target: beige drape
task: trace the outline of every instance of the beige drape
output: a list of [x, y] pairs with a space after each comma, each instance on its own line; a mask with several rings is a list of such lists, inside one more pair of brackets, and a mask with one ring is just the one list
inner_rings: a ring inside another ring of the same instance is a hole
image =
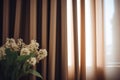
[[[41, 74], [42, 75], [44, 80], [56, 80], [54, 79], [61, 80], [66, 80], [68, 79], [67, 75], [68, 71], [67, 59], [67, 15], [66, 17], [67, 9], [66, 3], [67, 5], [67, 0], [40, 0], [42, 1], [36, 0], [15, 0], [12, 2], [9, 1], [11, 0], [3, 0], [3, 30], [2, 39], [4, 44], [6, 38], [8, 37], [12, 37], [16, 39], [18, 38], [22, 38], [26, 43], [29, 43], [31, 39], [37, 39], [40, 44], [40, 48], [44, 48], [47, 49], [48, 53], [48, 54], [47, 58], [42, 61], [41, 61], [39, 65], [34, 67], [33, 68], [38, 70]], [[22, 78], [28, 80], [34, 80], [38, 79], [34, 76], [30, 75], [29, 77]], [[10, 18], [9, 20], [11, 12], [16, 14], [13, 17], [12, 15], [13, 20], [13, 24], [9, 22], [12, 20]], [[14, 10], [10, 11], [12, 7], [11, 6], [11, 5], [15, 5]], [[10, 25], [10, 24], [14, 25], [12, 28]], [[58, 57], [59, 59], [55, 58]], [[11, 32], [12, 30], [13, 34]], [[12, 35], [12, 36], [10, 35], [11, 33]], [[61, 25], [58, 25], [59, 24]]]
[[[89, 23], [90, 28], [89, 31], [91, 36], [89, 42], [92, 45], [89, 45], [90, 53], [87, 54], [88, 47], [87, 46], [87, 39], [89, 39], [89, 36], [87, 36], [87, 20], [86, 10], [87, 10], [86, 5], [87, 0], [79, 0], [79, 3], [77, 2], [78, 0], [15, 0], [11, 2], [10, 1], [12, 0], [1, 0], [3, 1], [3, 5], [0, 9], [3, 10], [0, 15], [2, 15], [3, 16], [2, 21], [2, 26], [0, 26], [0, 29], [2, 29], [2, 33], [0, 37], [0, 38], [3, 44], [4, 43], [6, 38], [8, 37], [12, 37], [16, 39], [19, 38], [23, 38], [23, 39], [27, 44], [32, 39], [36, 39], [40, 44], [40, 48], [44, 48], [48, 50], [48, 55], [46, 59], [42, 60], [39, 64], [33, 67], [35, 69], [39, 71], [43, 77], [44, 80], [104, 80], [105, 78], [105, 68], [104, 70], [105, 65], [104, 34], [104, 5], [104, 0], [89, 0], [90, 2], [89, 8], [90, 12], [91, 13], [87, 13], [88, 14], [90, 15], [90, 25]], [[118, 6], [120, 2], [119, 0], [115, 1], [116, 6], [116, 10], [114, 22], [115, 27], [114, 34], [115, 35], [119, 34], [120, 29], [119, 24], [120, 18], [118, 17], [120, 10]], [[68, 1], [72, 1], [71, 10], [72, 14], [71, 16], [67, 16], [68, 12], [67, 13], [68, 8], [67, 5]], [[30, 75], [22, 78], [23, 79], [28, 80], [40, 80], [34, 76]], [[120, 42], [119, 39], [119, 35], [118, 36], [114, 36], [114, 46], [120, 47], [116, 44]], [[91, 61], [90, 66], [87, 66], [87, 56], [90, 57]], [[72, 55], [71, 61], [72, 65], [68, 65], [69, 60], [67, 56]], [[71, 41], [73, 42], [69, 43], [68, 43], [69, 39], [68, 34], [72, 34], [71, 37], [72, 37]], [[68, 47], [71, 47], [72, 54], [69, 54]], [[69, 17], [71, 17], [71, 23], [68, 23], [67, 24], [68, 18]], [[114, 50], [117, 52], [119, 52], [120, 49], [115, 47]], [[72, 29], [70, 33], [67, 32], [70, 27]], [[116, 54], [119, 59], [119, 53]], [[77, 7], [78, 3], [80, 5], [78, 10], [78, 5]], [[14, 9], [10, 6], [14, 5]], [[68, 44], [71, 44], [73, 46], [68, 46]], [[71, 27], [68, 26], [68, 24], [72, 25], [71, 26]], [[81, 12], [78, 15], [78, 11]], [[11, 13], [15, 14], [11, 16]], [[10, 26], [11, 24], [15, 26]], [[79, 35], [78, 31], [80, 31]], [[10, 15], [12, 18], [11, 20]], [[79, 23], [80, 25], [77, 24]], [[87, 55], [89, 54], [90, 56]]]
[[3, 32], [4, 34], [2, 39], [4, 40], [2, 40], [3, 42], [4, 43], [6, 37], [8, 37], [8, 31], [9, 27], [8, 29], [9, 21], [9, 0], [4, 0], [3, 5], [3, 9], [4, 7], [3, 12], [3, 27], [4, 25]]
[[[89, 5], [90, 13], [85, 13], [85, 10], [88, 10], [88, 8], [86, 8], [86, 4], [85, 0], [80, 0], [80, 4], [79, 2], [80, 8], [80, 17], [75, 16], [77, 15], [77, 0], [73, 0], [73, 19], [74, 27], [73, 25], [74, 31], [74, 43], [75, 53], [72, 55], [75, 55], [75, 74], [74, 79], [77, 80], [104, 80], [104, 28], [103, 24], [104, 20], [103, 15], [103, 0], [89, 0], [90, 2], [90, 7]], [[89, 25], [91, 26], [90, 29], [91, 38], [90, 43], [93, 45], [90, 45], [91, 49], [90, 47], [91, 54], [89, 54], [93, 56], [89, 56], [92, 60], [91, 67], [88, 67], [86, 62], [87, 58], [86, 50], [88, 50], [89, 49], [85, 46], [87, 45], [86, 42], [88, 38], [86, 37], [88, 37], [86, 33], [87, 29], [86, 31], [87, 27], [86, 24], [87, 24], [85, 19], [87, 19], [86, 14], [90, 14], [90, 20], [91, 20]], [[80, 44], [78, 44], [78, 35], [77, 28], [80, 27]], [[80, 54], [78, 51], [78, 45], [80, 45]], [[79, 19], [77, 18], [80, 18], [80, 22], [76, 21]], [[78, 26], [78, 23], [80, 23], [80, 26]], [[79, 61], [79, 57], [80, 59], [80, 64]], [[80, 55], [80, 56], [78, 55], [79, 53]]]

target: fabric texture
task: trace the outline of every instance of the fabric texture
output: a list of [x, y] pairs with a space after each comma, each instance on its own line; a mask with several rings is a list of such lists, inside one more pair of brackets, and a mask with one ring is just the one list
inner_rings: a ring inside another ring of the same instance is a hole
[[[86, 14], [87, 12], [86, 5], [86, 0], [79, 0], [79, 3], [77, 2], [78, 0], [0, 0], [0, 45], [2, 45], [7, 37], [16, 39], [18, 38], [22, 38], [27, 44], [32, 39], [34, 39], [38, 41], [40, 45], [40, 48], [44, 48], [48, 50], [48, 55], [46, 59], [42, 60], [40, 63], [33, 67], [33, 68], [38, 70], [40, 72], [44, 79], [42, 80], [104, 80], [105, 78], [104, 65], [105, 67], [105, 60], [104, 53], [105, 55], [104, 44], [104, 0], [90, 0], [90, 8], [89, 6], [90, 14], [90, 24], [86, 23], [87, 18]], [[91, 40], [88, 42], [92, 44], [89, 46], [90, 50], [91, 63], [89, 68], [86, 62], [87, 58], [86, 55], [87, 57], [86, 51], [88, 50], [87, 46], [86, 39], [88, 39], [86, 35], [87, 33], [86, 25], [90, 25], [92, 27], [89, 29], [91, 36]], [[20, 79], [23, 80], [40, 80], [34, 76], [30, 75], [22, 78]], [[70, 54], [68, 52], [69, 48], [68, 44], [72, 45], [70, 50], [72, 54], [71, 63], [73, 65], [68, 65], [69, 59], [70, 58], [68, 58]], [[72, 13], [71, 16], [66, 15], [69, 14], [67, 11], [68, 10], [67, 3], [69, 3], [69, 1], [73, 2], [72, 3], [70, 8]], [[68, 38], [68, 30], [71, 25], [72, 32], [70, 33], [72, 38], [71, 37], [72, 42], [68, 43], [69, 39]], [[117, 10], [115, 18], [119, 16], [118, 15], [120, 11], [118, 7], [117, 6]], [[71, 23], [68, 23], [68, 17], [71, 17]], [[115, 24], [119, 24], [118, 19]], [[116, 42], [115, 45], [120, 41], [113, 41]], [[116, 29], [117, 30], [119, 29], [119, 25]], [[80, 32], [78, 35], [78, 28]], [[80, 5], [78, 10], [78, 4]], [[119, 1], [120, 0], [116, 0], [115, 2]], [[78, 17], [78, 12], [79, 10], [79, 15]], [[117, 34], [120, 32], [119, 30]], [[114, 4], [118, 5], [117, 3]], [[116, 39], [117, 40], [117, 37], [115, 37]], [[70, 24], [70, 26], [67, 25]], [[79, 23], [80, 25], [77, 24]]]

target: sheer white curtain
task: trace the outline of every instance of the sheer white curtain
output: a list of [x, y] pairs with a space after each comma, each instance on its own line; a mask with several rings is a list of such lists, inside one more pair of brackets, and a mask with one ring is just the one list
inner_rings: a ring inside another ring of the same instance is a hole
[[[68, 64], [69, 62], [68, 67], [69, 79], [83, 80], [87, 79], [91, 80], [100, 79], [104, 79], [104, 43], [104, 38], [103, 17], [103, 1], [101, 0], [68, 0], [67, 3], [67, 17], [68, 24], [67, 22], [68, 32], [68, 40], [71, 42], [68, 42]], [[78, 68], [80, 69], [75, 69]], [[76, 49], [77, 48], [79, 49]]]
[[119, 13], [120, 15], [120, 0], [104, 0], [104, 31], [105, 35], [104, 33], [105, 37], [104, 35], [105, 39], [104, 37], [105, 41], [105, 59], [106, 57], [105, 61], [106, 63], [105, 69], [106, 67], [106, 76], [107, 80], [119, 80], [120, 78], [119, 73], [120, 75], [120, 18]]
[[[84, 80], [86, 77], [86, 80], [119, 80], [120, 78], [118, 75], [119, 73], [120, 75], [120, 15], [119, 17], [120, 12], [120, 8], [119, 3], [120, 5], [120, 0], [68, 0], [67, 3], [67, 17], [68, 23], [67, 21], [68, 33], [68, 72], [69, 78], [70, 80], [74, 79], [79, 80]], [[76, 56], [76, 55], [79, 56], [79, 62], [78, 60]], [[76, 69], [78, 65], [76, 64], [79, 64], [79, 69]], [[76, 25], [77, 27], [78, 30], [76, 30]], [[77, 18], [76, 16], [77, 14]]]

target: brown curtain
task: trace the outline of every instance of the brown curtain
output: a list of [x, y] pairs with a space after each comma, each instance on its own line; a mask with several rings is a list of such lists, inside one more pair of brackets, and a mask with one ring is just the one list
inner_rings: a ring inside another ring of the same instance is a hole
[[[39, 42], [40, 46], [40, 48], [46, 48], [48, 52], [48, 56], [38, 64], [35, 66], [33, 68], [40, 72], [44, 79], [42, 80], [104, 80], [105, 78], [105, 62], [104, 41], [104, 4], [104, 0], [87, 0], [89, 1], [90, 1], [89, 6], [90, 13], [87, 13], [88, 9], [87, 8], [86, 0], [0, 0], [0, 45], [2, 45], [7, 37], [11, 38], [12, 37], [16, 39], [18, 38], [22, 38], [26, 43], [29, 43], [31, 39], [35, 39]], [[89, 39], [87, 31], [88, 27], [87, 21], [87, 17], [86, 13], [90, 15], [90, 22], [89, 26], [91, 26], [89, 30], [91, 37], [89, 41], [90, 45], [87, 43], [87, 39]], [[23, 80], [39, 80], [41, 79], [35, 77], [35, 76], [30, 75], [22, 78], [20, 79]], [[119, 12], [120, 12], [118, 7], [116, 8], [118, 9], [115, 14], [115, 18], [118, 17]], [[87, 61], [89, 60], [91, 61], [90, 66], [87, 66]], [[115, 47], [119, 41], [114, 41]], [[119, 18], [117, 21], [113, 20], [118, 23], [114, 23], [115, 25], [120, 23], [118, 22]], [[71, 21], [69, 23], [68, 17], [71, 17]], [[68, 6], [68, 3], [71, 1], [71, 6]], [[114, 31], [115, 35], [119, 33], [119, 30], [118, 32]], [[72, 32], [68, 33], [68, 31], [70, 28]], [[115, 36], [116, 40], [120, 36]], [[71, 12], [69, 14], [68, 9], [69, 8]], [[68, 34], [70, 34], [71, 38], [69, 38]], [[71, 65], [69, 65], [69, 61], [71, 61]], [[116, 29], [117, 30], [119, 29], [119, 25]], [[116, 0], [116, 2], [119, 2], [119, 0]], [[70, 54], [73, 57], [69, 57]], [[91, 59], [87, 59], [88, 56]], [[114, 4], [118, 5], [118, 3]], [[71, 40], [70, 44], [69, 40]], [[71, 44], [71, 46], [67, 45]], [[70, 16], [67, 15], [70, 14]], [[89, 45], [89, 47], [86, 46]], [[116, 54], [119, 55], [119, 53]]]
[[[8, 37], [10, 38], [12, 37], [16, 39], [18, 38], [22, 38], [27, 44], [32, 39], [36, 39], [39, 43], [40, 44], [40, 48], [44, 48], [47, 49], [48, 53], [48, 54], [47, 58], [42, 61], [33, 68], [37, 69], [40, 72], [44, 79], [45, 80], [67, 80], [67, 19], [66, 15], [67, 11], [67, 5], [66, 7], [67, 0], [1, 0], [0, 5], [1, 3], [0, 8], [1, 12], [0, 13], [0, 31], [1, 29], [0, 39], [1, 45], [6, 41], [4, 40]], [[39, 78], [35, 78], [35, 77], [30, 75], [30, 77], [26, 77], [23, 79], [30, 80], [39, 80]]]

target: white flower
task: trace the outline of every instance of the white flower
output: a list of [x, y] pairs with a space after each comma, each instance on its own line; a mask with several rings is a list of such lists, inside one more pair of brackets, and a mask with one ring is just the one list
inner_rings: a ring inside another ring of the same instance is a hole
[[39, 43], [36, 42], [36, 40], [31, 40], [31, 42], [28, 46], [29, 50], [32, 52], [36, 52], [39, 48]]
[[11, 47], [12, 50], [15, 51], [19, 51], [19, 47], [15, 44], [12, 44]]
[[22, 48], [20, 54], [21, 55], [29, 55], [30, 53], [30, 52], [28, 48]]
[[32, 57], [28, 60], [27, 61], [29, 64], [34, 66], [36, 63], [36, 58], [34, 57]]
[[47, 52], [46, 49], [40, 49], [37, 55], [37, 62], [38, 62], [47, 56]]
[[25, 42], [24, 44], [23, 39], [17, 39], [17, 44], [20, 48], [25, 47]]
[[5, 53], [5, 49], [6, 48], [2, 47], [0, 49], [0, 60], [2, 60], [6, 54]]
[[5, 47], [7, 48], [11, 48], [11, 45], [16, 43], [15, 42], [15, 41], [12, 37], [11, 39], [9, 38], [6, 39]]
[[9, 48], [14, 51], [18, 51], [19, 49], [19, 48], [16, 43], [14, 39], [12, 38], [7, 38], [6, 42], [4, 46], [5, 48]]

